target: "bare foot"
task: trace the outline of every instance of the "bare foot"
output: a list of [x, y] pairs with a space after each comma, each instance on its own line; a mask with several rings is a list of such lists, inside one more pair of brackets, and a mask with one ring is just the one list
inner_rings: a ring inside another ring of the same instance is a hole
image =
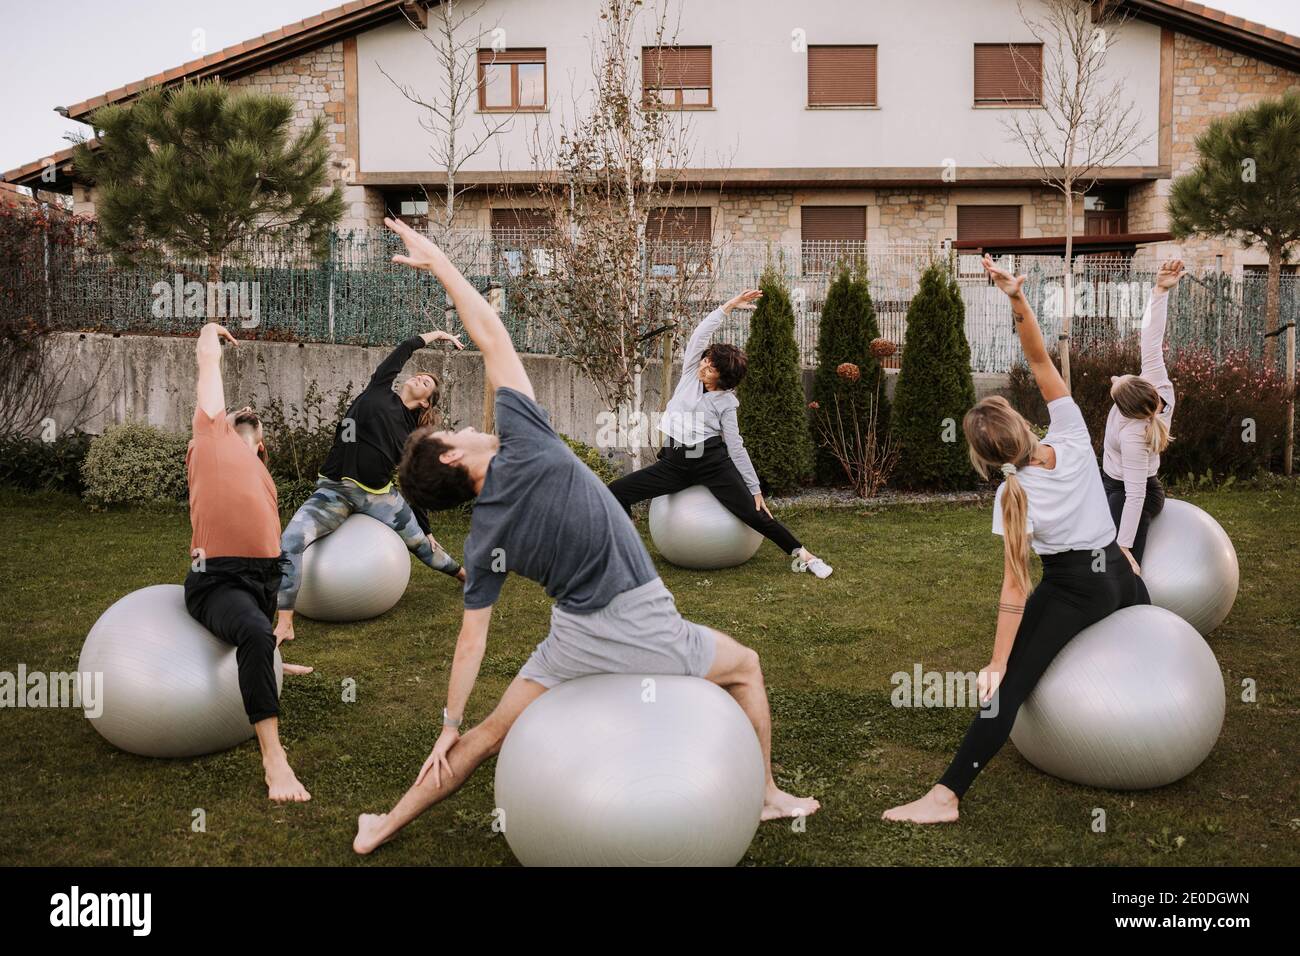
[[814, 798], [797, 798], [781, 790], [774, 785], [769, 785], [765, 794], [761, 820], [766, 821], [775, 819], [811, 816], [820, 808], [820, 803]]
[[387, 842], [392, 836], [381, 837], [380, 830], [386, 819], [387, 814], [361, 814], [358, 818], [358, 831], [353, 843], [353, 850], [360, 855], [367, 855], [380, 846]]
[[274, 629], [277, 647], [286, 641], [292, 641], [295, 637], [292, 612], [280, 611], [278, 614], [277, 622]]
[[269, 757], [264, 760], [265, 775], [269, 798], [275, 802], [306, 802], [311, 800], [311, 795], [300, 782], [288, 763], [286, 756], [282, 754], [275, 757]]
[[314, 667], [288, 663], [289, 662], [283, 662], [283, 673], [287, 675], [298, 675], [298, 676], [310, 674], [314, 671]]
[[898, 822], [908, 822], [924, 824], [957, 822], [959, 799], [948, 787], [936, 785], [924, 796], [918, 800], [884, 811], [881, 819]]

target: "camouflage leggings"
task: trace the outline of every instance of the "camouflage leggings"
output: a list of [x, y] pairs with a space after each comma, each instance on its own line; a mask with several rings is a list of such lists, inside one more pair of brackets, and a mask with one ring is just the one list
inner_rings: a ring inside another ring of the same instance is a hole
[[280, 563], [282, 576], [278, 597], [278, 609], [293, 610], [300, 587], [303, 553], [310, 544], [333, 531], [352, 513], [365, 514], [386, 524], [399, 534], [410, 551], [431, 568], [454, 577], [460, 569], [460, 564], [439, 546], [436, 550], [422, 530], [411, 509], [397, 490], [392, 488], [381, 494], [371, 493], [350, 482], [319, 478], [315, 491], [298, 510], [282, 534]]

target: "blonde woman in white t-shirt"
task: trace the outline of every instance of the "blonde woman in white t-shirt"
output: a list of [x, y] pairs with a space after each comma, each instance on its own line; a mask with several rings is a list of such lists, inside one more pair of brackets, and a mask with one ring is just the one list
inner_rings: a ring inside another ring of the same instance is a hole
[[[981, 706], [950, 766], [937, 784], [920, 799], [884, 812], [884, 819], [920, 823], [954, 822], [968, 786], [1007, 740], [1020, 707], [1061, 648], [1079, 632], [1124, 606], [1149, 603], [1145, 587], [1115, 542], [1115, 529], [1083, 416], [1047, 352], [1037, 320], [1021, 289], [1025, 278], [997, 269], [986, 255], [983, 266], [993, 283], [1010, 298], [1016, 333], [1050, 414], [1050, 429], [1040, 442], [1028, 422], [1000, 395], [982, 400], [965, 415], [963, 427], [974, 467], [983, 477], [998, 471], [1005, 477], [994, 500], [993, 533], [1003, 536], [1004, 570], [992, 656], [977, 677]], [[1036, 588], [1031, 584], [1029, 557], [1031, 547], [1042, 559], [1043, 575]]]
[[1157, 476], [1161, 454], [1169, 444], [1175, 398], [1174, 391], [1163, 357], [1163, 344], [1167, 320], [1168, 296], [1184, 273], [1182, 260], [1166, 260], [1159, 268], [1153, 293], [1144, 313], [1141, 331], [1141, 372], [1113, 377], [1110, 393], [1114, 401], [1105, 425], [1101, 476], [1117, 531], [1117, 542], [1139, 573], [1150, 521], [1162, 510], [1166, 494]]

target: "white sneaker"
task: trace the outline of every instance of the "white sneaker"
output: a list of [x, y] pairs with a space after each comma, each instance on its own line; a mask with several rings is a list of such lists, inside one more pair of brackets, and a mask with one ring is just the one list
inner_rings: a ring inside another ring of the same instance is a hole
[[820, 558], [814, 557], [813, 560], [807, 563], [807, 570], [811, 572], [820, 579], [824, 579], [830, 576], [834, 569]]

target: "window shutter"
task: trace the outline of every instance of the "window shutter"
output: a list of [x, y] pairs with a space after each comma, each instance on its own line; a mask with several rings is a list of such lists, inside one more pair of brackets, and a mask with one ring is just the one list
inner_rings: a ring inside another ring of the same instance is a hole
[[973, 239], [986, 239], [1019, 238], [1021, 206], [1016, 205], [958, 205], [958, 217], [957, 236], [958, 240]]
[[801, 236], [804, 241], [866, 240], [866, 208], [859, 206], [801, 206], [802, 230]]
[[1042, 44], [974, 44], [974, 97], [976, 103], [1039, 104], [1041, 100]]
[[544, 47], [534, 49], [511, 49], [499, 51], [494, 51], [490, 49], [478, 49], [478, 63], [482, 65], [495, 63], [500, 64], [523, 63], [546, 63], [546, 51]]
[[808, 102], [810, 106], [877, 106], [877, 46], [809, 46], [808, 51]]
[[651, 211], [647, 219], [646, 237], [648, 242], [709, 242], [711, 238], [711, 220], [709, 207], [671, 207]]
[[550, 211], [543, 209], [491, 209], [491, 227], [493, 235], [499, 238], [503, 236], [512, 237], [516, 234], [526, 231], [532, 233], [537, 231], [550, 229], [553, 225]]
[[711, 46], [677, 46], [673, 47], [643, 47], [642, 63], [643, 69], [643, 88], [678, 89], [710, 88], [712, 84]]

